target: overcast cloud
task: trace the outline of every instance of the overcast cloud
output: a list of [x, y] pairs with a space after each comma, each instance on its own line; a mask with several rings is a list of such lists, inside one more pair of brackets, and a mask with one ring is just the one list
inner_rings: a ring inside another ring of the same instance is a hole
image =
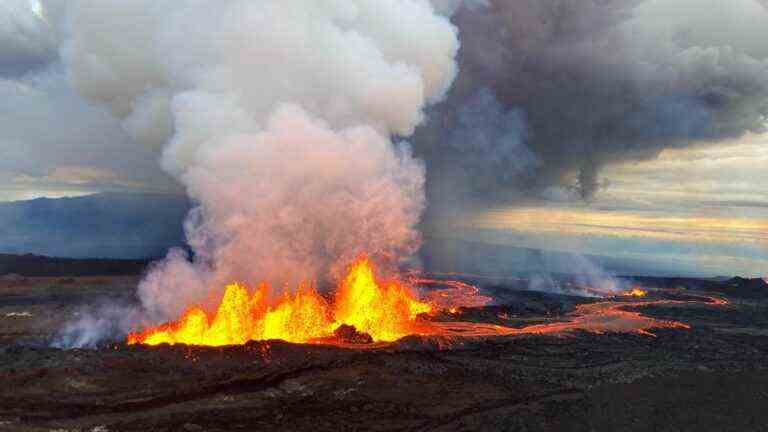
[[49, 8], [35, 1], [19, 0], [5, 0], [0, 5], [0, 153], [0, 200], [47, 196], [77, 195], [102, 191], [178, 191], [176, 185], [163, 174], [157, 163], [157, 154], [137, 144], [108, 110], [87, 102], [73, 91], [59, 62], [59, 30], [64, 2], [50, 2]]

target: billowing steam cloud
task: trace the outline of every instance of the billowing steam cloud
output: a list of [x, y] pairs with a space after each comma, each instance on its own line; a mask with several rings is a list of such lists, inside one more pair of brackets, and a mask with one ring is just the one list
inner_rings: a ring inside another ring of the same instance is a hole
[[[585, 0], [490, 0], [486, 8], [461, 8], [454, 19], [462, 35], [459, 78], [446, 103], [433, 110], [428, 123], [413, 140], [417, 154], [428, 162], [430, 204], [447, 204], [470, 197], [496, 201], [519, 198], [520, 194], [540, 194], [553, 186], [571, 187], [577, 197], [590, 198], [605, 182], [599, 175], [600, 167], [613, 162], [655, 157], [664, 148], [710, 143], [764, 130], [768, 113], [768, 50], [763, 42], [768, 38], [768, 11], [755, 0]], [[466, 116], [468, 109], [476, 118], [498, 118], [501, 112], [521, 113], [511, 119], [467, 125]], [[445, 180], [459, 176], [466, 181], [464, 187], [445, 187]], [[455, 146], [457, 132], [469, 127], [472, 133], [459, 132], [466, 146]], [[534, 157], [518, 149], [527, 144]], [[522, 155], [515, 161], [507, 160], [512, 153]], [[499, 103], [487, 103], [490, 93]], [[468, 147], [477, 151], [467, 158]], [[494, 143], [477, 146], [478, 141]]]
[[68, 36], [61, 52], [74, 88], [90, 99], [107, 105], [136, 140], [153, 148], [162, 148], [162, 166], [183, 184], [199, 206], [186, 221], [187, 235], [195, 257], [191, 262], [181, 251], [172, 251], [140, 286], [141, 301], [155, 319], [167, 318], [233, 280], [254, 283], [265, 280], [279, 287], [309, 278], [332, 278], [346, 262], [364, 251], [383, 263], [394, 265], [414, 252], [420, 242], [415, 228], [424, 206], [424, 168], [411, 154], [408, 143], [391, 144], [389, 135], [408, 136], [422, 120], [424, 107], [441, 100], [456, 76], [457, 29], [426, 0], [266, 0], [262, 1], [142, 0], [75, 0], [68, 10]]

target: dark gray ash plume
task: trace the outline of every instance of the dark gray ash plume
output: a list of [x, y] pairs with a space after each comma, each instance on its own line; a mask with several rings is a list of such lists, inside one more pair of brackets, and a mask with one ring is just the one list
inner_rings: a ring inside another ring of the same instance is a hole
[[[474, 197], [495, 202], [514, 200], [522, 194], [537, 194], [553, 185], [574, 191], [574, 197], [590, 199], [608, 182], [599, 175], [602, 166], [616, 162], [654, 158], [665, 148], [717, 143], [753, 132], [764, 132], [768, 115], [768, 12], [755, 0], [585, 0], [490, 0], [487, 7], [460, 8], [454, 19], [461, 32], [460, 74], [447, 102], [435, 108], [415, 140], [417, 155], [427, 159], [431, 206]], [[478, 104], [478, 93], [491, 94], [499, 104]], [[501, 112], [520, 113], [499, 123], [493, 120]], [[468, 109], [477, 120], [468, 126], [466, 119]], [[457, 136], [467, 140], [463, 148], [457, 144]], [[489, 146], [485, 139], [502, 136]], [[515, 128], [518, 137], [508, 135]]]

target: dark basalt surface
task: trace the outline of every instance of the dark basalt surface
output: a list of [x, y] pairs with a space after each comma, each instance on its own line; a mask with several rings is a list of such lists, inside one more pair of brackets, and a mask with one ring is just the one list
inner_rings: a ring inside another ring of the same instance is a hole
[[[708, 294], [728, 299], [731, 304], [720, 306], [700, 302], [638, 307], [643, 314], [690, 323], [691, 330], [655, 330], [655, 337], [638, 334], [597, 334], [577, 332], [563, 336], [532, 335], [461, 341], [426, 337], [408, 337], [388, 347], [362, 350], [271, 341], [224, 348], [197, 348], [181, 346], [141, 347], [112, 343], [95, 350], [60, 350], [47, 347], [45, 341], [85, 306], [105, 301], [131, 301], [137, 278], [123, 277], [73, 278], [66, 280], [54, 278], [12, 278], [0, 282], [0, 431], [223, 431], [236, 430], [327, 431], [399, 430], [426, 431], [768, 431], [768, 289], [754, 281], [726, 279], [706, 282], [643, 280], [644, 285], [677, 290], [652, 295], [688, 301]], [[596, 301], [591, 299], [506, 290], [506, 304], [463, 310], [458, 314], [441, 318], [520, 326], [562, 319], [580, 303]]]

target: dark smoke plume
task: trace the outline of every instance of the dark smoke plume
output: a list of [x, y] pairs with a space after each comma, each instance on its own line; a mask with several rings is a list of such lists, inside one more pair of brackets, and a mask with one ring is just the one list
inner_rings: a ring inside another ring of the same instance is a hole
[[768, 51], [763, 44], [768, 38], [768, 12], [753, 0], [669, 0], [513, 0], [491, 0], [486, 7], [461, 8], [453, 19], [461, 31], [460, 75], [446, 102], [432, 110], [427, 126], [421, 128], [415, 141], [417, 154], [428, 162], [430, 200], [433, 206], [455, 205], [470, 196], [493, 202], [516, 200], [522, 196], [541, 196], [546, 190], [560, 190], [575, 198], [590, 199], [609, 182], [600, 176], [601, 167], [617, 162], [654, 158], [665, 148], [717, 143], [753, 132], [764, 132], [768, 113]]

